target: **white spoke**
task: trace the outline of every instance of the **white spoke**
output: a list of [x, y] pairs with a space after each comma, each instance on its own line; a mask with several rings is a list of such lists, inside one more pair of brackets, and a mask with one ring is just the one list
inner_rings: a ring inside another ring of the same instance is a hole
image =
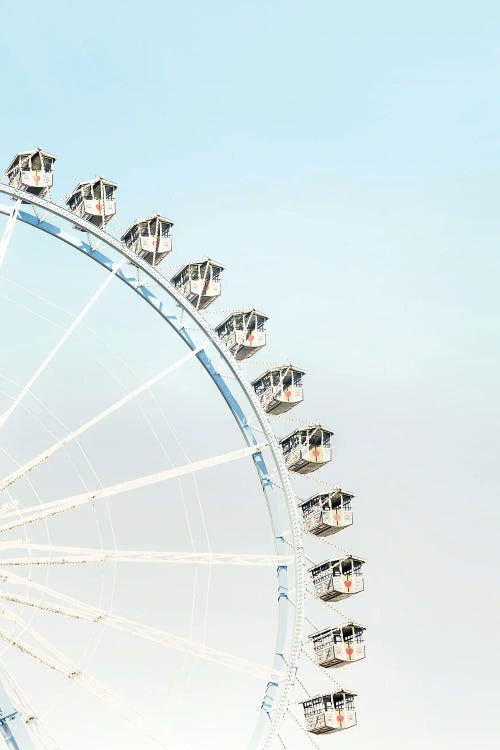
[[[18, 516], [17, 518], [0, 526], [0, 532], [9, 530], [48, 518], [89, 503], [99, 500], [156, 484], [164, 481], [193, 473], [201, 470], [218, 466], [249, 456], [261, 451], [268, 444], [264, 443], [259, 445], [255, 445], [170, 469], [165, 470], [111, 486], [50, 502], [37, 506], [33, 506], [23, 510], [7, 512], [4, 517]], [[28, 515], [33, 511], [33, 515]]]
[[21, 205], [21, 200], [17, 200], [11, 210], [4, 233], [0, 242], [0, 268], [2, 266], [14, 228], [15, 224]]
[[32, 638], [39, 645], [33, 646], [20, 638], [12, 636], [0, 628], [0, 638], [23, 653], [47, 667], [80, 684], [95, 696], [112, 707], [128, 720], [138, 726], [141, 731], [162, 747], [166, 747], [165, 741], [151, 732], [150, 723], [133, 707], [127, 704], [107, 687], [85, 672], [51, 644], [25, 621], [2, 606], [0, 614], [8, 619], [18, 623]]
[[159, 644], [206, 661], [217, 663], [234, 670], [242, 672], [258, 678], [269, 678], [270, 668], [220, 650], [208, 647], [203, 644], [170, 633], [120, 616], [114, 615], [96, 607], [88, 605], [74, 598], [54, 590], [44, 585], [20, 576], [2, 571], [2, 579], [4, 583], [29, 587], [55, 599], [57, 603], [31, 600], [25, 596], [6, 593], [0, 593], [0, 599], [69, 617], [76, 619], [84, 619], [103, 624], [109, 627]]
[[5, 631], [0, 631], [0, 637], [4, 640], [12, 645], [17, 645], [18, 648], [41, 663], [54, 670], [72, 672], [72, 667], [66, 658], [46, 639], [42, 635], [38, 633], [19, 616], [3, 604], [0, 607], [0, 616], [9, 621], [13, 622], [22, 627], [23, 632], [28, 632], [37, 645], [41, 647], [44, 651], [39, 651], [33, 645], [23, 641], [19, 641], [17, 637], [10, 635]]
[[205, 346], [201, 345], [183, 357], [173, 364], [163, 370], [134, 390], [98, 414], [39, 454], [3, 479], [0, 483], [0, 492], [5, 489], [40, 465], [59, 450], [78, 438], [84, 433], [137, 397], [151, 388], [169, 374], [173, 372], [199, 353]]
[[48, 731], [31, 705], [12, 675], [7, 669], [4, 663], [0, 662], [0, 678], [13, 704], [20, 712], [25, 723], [32, 733], [36, 735], [44, 750], [60, 750], [59, 746], [56, 742], [50, 735]]
[[34, 373], [23, 387], [12, 403], [0, 417], [0, 428], [4, 426], [7, 421], [45, 370], [49, 365], [68, 339], [85, 317], [95, 303], [112, 281], [116, 274], [127, 261], [123, 259], [120, 263], [116, 264], [112, 271], [75, 318], [58, 342], [39, 366]]
[[104, 550], [96, 548], [85, 548], [37, 544], [22, 539], [11, 542], [0, 543], [0, 550], [32, 550], [49, 553], [45, 556], [41, 557], [30, 556], [24, 557], [1, 558], [1, 565], [6, 567], [13, 566], [42, 565], [79, 564], [108, 562], [132, 562], [201, 565], [220, 565], [243, 566], [272, 567], [289, 564], [292, 560], [292, 556], [231, 553], [189, 552], [150, 551], [122, 550]]
[[[36, 582], [28, 578], [2, 570], [1, 575], [2, 583], [17, 586], [27, 586], [35, 591], [39, 592], [56, 600], [72, 606], [74, 612], [78, 612], [81, 616], [98, 621], [101, 616], [103, 611], [91, 605], [86, 604], [70, 596], [57, 591], [44, 584]], [[40, 602], [31, 602], [31, 600], [25, 600], [12, 594], [3, 592], [0, 596], [2, 599], [30, 605], [42, 608], [48, 606]]]

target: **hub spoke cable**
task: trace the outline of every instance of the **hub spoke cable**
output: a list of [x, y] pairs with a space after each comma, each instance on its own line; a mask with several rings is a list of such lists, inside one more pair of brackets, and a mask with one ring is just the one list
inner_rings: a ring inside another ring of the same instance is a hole
[[6, 619], [17, 622], [32, 638], [38, 645], [34, 646], [17, 636], [12, 636], [6, 631], [0, 628], [0, 638], [21, 652], [48, 668], [82, 685], [85, 689], [96, 697], [110, 706], [121, 715], [138, 727], [140, 731], [166, 750], [167, 746], [165, 741], [155, 732], [151, 732], [151, 721], [144, 718], [136, 709], [125, 702], [106, 686], [98, 681], [69, 659], [22, 619], [2, 606], [0, 612]]
[[205, 343], [187, 354], [176, 362], [163, 370], [131, 392], [108, 407], [97, 415], [87, 421], [77, 429], [69, 433], [63, 438], [52, 445], [3, 479], [0, 483], [0, 492], [5, 489], [43, 463], [51, 456], [106, 418], [149, 389], [194, 357], [204, 348]]
[[[2, 557], [0, 563], [2, 567], [16, 566], [78, 564], [109, 562], [160, 563], [167, 564], [200, 565], [218, 565], [272, 567], [289, 564], [292, 560], [292, 556], [261, 554], [196, 552], [190, 552], [135, 550], [105, 550], [97, 548], [76, 547], [34, 543], [24, 540], [14, 540], [10, 542], [0, 543], [0, 551], [25, 550], [50, 553], [45, 556], [13, 557], [8, 559]], [[54, 552], [60, 556], [53, 556]]]
[[[134, 490], [154, 485], [167, 480], [209, 468], [222, 465], [260, 452], [268, 443], [263, 443], [232, 451], [216, 456], [158, 472], [107, 487], [54, 501], [48, 502], [39, 506], [33, 506], [23, 510], [19, 509], [17, 513], [9, 512], [5, 514], [4, 518], [11, 516], [22, 516], [0, 525], [0, 532], [6, 531], [54, 516], [100, 499], [114, 496]], [[33, 511], [38, 511], [32, 515], [27, 515]]]
[[4, 426], [7, 421], [14, 412], [30, 390], [52, 361], [68, 339], [76, 329], [102, 294], [110, 284], [118, 272], [125, 264], [128, 261], [125, 259], [115, 265], [113, 269], [105, 280], [98, 288], [76, 317], [50, 352], [24, 386], [12, 403], [4, 412], [0, 417], [0, 429]]
[[11, 210], [4, 233], [0, 242], [0, 269], [2, 265], [10, 242], [10, 241], [21, 205], [22, 201], [18, 199]]
[[75, 598], [20, 576], [2, 571], [2, 582], [16, 585], [27, 586], [55, 599], [57, 603], [53, 604], [49, 602], [32, 600], [27, 597], [3, 592], [0, 596], [2, 600], [76, 619], [89, 620], [187, 654], [205, 661], [213, 662], [234, 670], [242, 672], [258, 678], [269, 677], [269, 667], [254, 662], [182, 637], [160, 629], [119, 616], [80, 601]]
[[34, 735], [45, 750], [60, 750], [60, 747], [53, 737], [49, 734], [44, 722], [42, 722], [38, 714], [34, 710], [18, 684], [3, 662], [0, 662], [0, 677], [12, 703], [21, 714], [24, 721], [29, 731]]

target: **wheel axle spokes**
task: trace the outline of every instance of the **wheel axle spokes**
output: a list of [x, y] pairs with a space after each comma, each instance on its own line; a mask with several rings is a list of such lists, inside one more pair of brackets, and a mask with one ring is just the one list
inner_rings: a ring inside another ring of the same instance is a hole
[[[0, 527], [0, 532], [9, 530], [48, 518], [98, 500], [110, 497], [156, 484], [171, 479], [187, 475], [208, 468], [214, 467], [258, 453], [268, 444], [263, 443], [223, 454], [145, 476], [104, 488], [35, 506], [16, 512], [9, 512], [3, 517], [17, 516], [16, 520], [4, 523]], [[31, 511], [37, 511], [30, 515]]]
[[0, 428], [2, 428], [36, 382], [63, 346], [85, 317], [101, 295], [113, 280], [117, 273], [125, 264], [127, 260], [121, 260], [113, 269], [105, 280], [99, 287], [79, 313], [65, 332], [25, 385], [23, 387], [18, 395], [11, 404], [0, 417]]
[[24, 632], [28, 633], [37, 645], [33, 646], [21, 638], [12, 636], [0, 627], [0, 638], [21, 652], [49, 668], [80, 684], [89, 692], [113, 708], [120, 714], [139, 728], [145, 734], [162, 747], [166, 747], [164, 741], [151, 732], [150, 722], [145, 719], [135, 708], [127, 704], [107, 687], [91, 676], [69, 659], [23, 619], [1, 605], [0, 610], [0, 615], [22, 626]]
[[0, 599], [71, 618], [94, 621], [109, 627], [190, 655], [205, 661], [208, 661], [260, 678], [269, 676], [269, 667], [254, 662], [182, 637], [173, 634], [166, 631], [115, 615], [93, 606], [88, 605], [75, 598], [52, 589], [45, 585], [11, 573], [2, 574], [3, 582], [15, 585], [26, 586], [54, 599], [56, 603], [29, 599], [28, 597], [5, 593], [0, 593]]
[[11, 210], [5, 231], [0, 242], [0, 268], [1, 268], [14, 228], [22, 202], [19, 198]]
[[6, 559], [1, 558], [1, 567], [15, 566], [44, 565], [80, 564], [107, 562], [125, 562], [200, 565], [219, 565], [242, 566], [273, 567], [290, 564], [293, 556], [231, 553], [154, 551], [116, 550], [104, 550], [96, 548], [86, 548], [39, 544], [28, 542], [24, 540], [0, 543], [0, 550], [33, 550], [50, 553], [42, 557], [31, 556]]
[[4, 663], [0, 661], [0, 677], [5, 688], [13, 704], [21, 714], [26, 724], [34, 735], [36, 735], [42, 747], [46, 750], [60, 750], [60, 747], [51, 735], [37, 713], [13, 676], [7, 669]]
[[163, 370], [124, 397], [113, 404], [58, 441], [3, 479], [0, 483], [0, 492], [4, 490], [43, 463], [51, 456], [106, 418], [140, 395], [148, 390], [168, 375], [197, 355], [205, 346], [201, 345], [167, 368]]

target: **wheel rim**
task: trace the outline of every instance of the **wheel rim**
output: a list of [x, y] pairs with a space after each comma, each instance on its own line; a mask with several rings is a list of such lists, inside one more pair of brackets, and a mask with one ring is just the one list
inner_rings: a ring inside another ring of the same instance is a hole
[[[249, 414], [256, 419], [271, 452], [283, 493], [281, 497], [275, 492], [262, 452], [255, 452], [254, 461], [267, 501], [277, 552], [283, 554], [293, 548], [294, 560], [292, 568], [295, 592], [293, 605], [288, 597], [288, 566], [278, 566], [279, 621], [273, 668], [255, 730], [248, 746], [249, 750], [268, 748], [286, 711], [302, 648], [305, 588], [305, 579], [301, 529], [295, 498], [279, 444], [253, 390], [236, 362], [203, 317], [163, 276], [110, 235], [51, 202], [5, 185], [0, 185], [0, 192], [60, 219], [76, 226], [98, 240], [109, 250], [132, 263], [165, 294], [165, 298], [160, 298], [142, 282], [138, 283], [134, 276], [127, 276], [124, 269], [116, 270], [116, 260], [60, 227], [22, 209], [17, 216], [18, 220], [61, 240], [89, 257], [132, 289], [165, 320], [192, 352], [201, 345], [197, 339], [201, 335], [208, 340], [231, 371], [248, 403], [246, 411], [204, 351], [199, 351], [196, 356], [218, 389], [239, 426], [247, 445], [254, 446], [260, 442], [249, 422]], [[196, 325], [198, 335], [192, 336], [178, 317], [176, 306]], [[0, 206], [0, 212], [6, 213], [10, 208]], [[277, 679], [276, 671], [284, 675]]]

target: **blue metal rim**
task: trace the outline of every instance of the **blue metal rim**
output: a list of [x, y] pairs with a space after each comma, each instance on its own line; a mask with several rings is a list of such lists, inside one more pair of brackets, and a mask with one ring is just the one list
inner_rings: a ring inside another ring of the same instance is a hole
[[[254, 731], [246, 750], [267, 750], [276, 734], [286, 713], [302, 649], [303, 637], [305, 586], [305, 569], [301, 526], [295, 497], [279, 443], [253, 390], [235, 359], [220, 340], [210, 325], [167, 279], [111, 235], [57, 204], [4, 184], [0, 184], [0, 192], [23, 202], [70, 223], [127, 259], [165, 292], [173, 306], [173, 310], [141, 281], [134, 276], [130, 276], [121, 268], [116, 271], [116, 262], [84, 240], [64, 230], [57, 225], [24, 210], [18, 211], [17, 220], [66, 243], [103, 267], [132, 289], [162, 317], [192, 351], [199, 346], [183, 324], [182, 319], [184, 312], [212, 345], [233, 374], [247, 400], [252, 413], [257, 420], [269, 446], [283, 493], [275, 492], [262, 452], [254, 453], [254, 463], [266, 498], [276, 549], [279, 554], [290, 554], [290, 544], [294, 552], [293, 577], [295, 586], [293, 603], [288, 597], [289, 585], [288, 566], [278, 566], [278, 626], [271, 677], [268, 683]], [[216, 386], [234, 417], [248, 445], [255, 445], [262, 441], [258, 440], [240, 403], [229, 385], [203, 349], [195, 355]], [[12, 206], [0, 204], [0, 213], [11, 214]], [[176, 308], [181, 308], [182, 314], [180, 319]]]

